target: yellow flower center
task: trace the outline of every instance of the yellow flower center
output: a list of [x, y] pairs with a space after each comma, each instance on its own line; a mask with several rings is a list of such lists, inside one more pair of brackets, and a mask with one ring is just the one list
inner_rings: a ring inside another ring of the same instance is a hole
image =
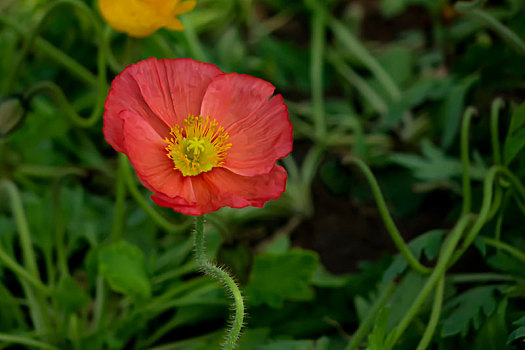
[[231, 148], [231, 143], [228, 143], [229, 135], [225, 131], [223, 127], [219, 126], [215, 119], [211, 120], [209, 116], [206, 117], [189, 115], [183, 122], [183, 127], [176, 125], [170, 129], [170, 137], [163, 140], [169, 145], [166, 147], [167, 155], [174, 162], [174, 169], [179, 170], [183, 176], [194, 176], [204, 172], [210, 171], [213, 167], [222, 167], [227, 150]]

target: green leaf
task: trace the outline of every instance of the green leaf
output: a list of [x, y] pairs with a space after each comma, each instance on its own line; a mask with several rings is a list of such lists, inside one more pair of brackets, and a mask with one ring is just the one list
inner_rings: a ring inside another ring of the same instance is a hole
[[257, 347], [257, 350], [315, 350], [313, 341], [309, 340], [282, 340], [280, 341], [276, 341], [269, 344]]
[[394, 332], [388, 333], [388, 325], [390, 317], [390, 307], [386, 306], [381, 309], [378, 314], [375, 321], [373, 329], [368, 338], [368, 345], [367, 350], [390, 350], [393, 346], [393, 340]]
[[247, 300], [254, 305], [266, 304], [275, 308], [281, 308], [285, 300], [311, 300], [314, 295], [313, 290], [310, 285], [314, 273], [319, 263], [319, 259], [316, 253], [304, 250], [296, 249], [280, 254], [262, 254], [255, 257], [249, 283], [246, 288]]
[[496, 310], [496, 304], [495, 293], [498, 291], [503, 292], [507, 286], [495, 285], [497, 286], [487, 286], [475, 287], [449, 301], [444, 307], [444, 312], [448, 312], [448, 316], [444, 320], [441, 335], [444, 337], [460, 334], [463, 338], [467, 335], [471, 324], [475, 330], [478, 330], [481, 324], [481, 315], [489, 316]]
[[509, 348], [506, 346], [508, 333], [507, 329], [505, 317], [507, 305], [507, 299], [503, 299], [497, 307], [497, 311], [486, 320], [480, 330], [476, 335], [474, 343], [474, 349], [493, 350], [503, 350]]
[[511, 162], [519, 153], [525, 146], [525, 126], [523, 129], [519, 130], [507, 137], [507, 138], [504, 144], [503, 156], [505, 165], [509, 165]]
[[144, 253], [138, 248], [125, 241], [121, 241], [101, 248], [98, 253], [99, 273], [106, 279], [113, 290], [134, 297], [145, 298], [149, 298], [151, 294], [151, 288], [150, 281], [146, 273]]
[[84, 289], [77, 284], [77, 282], [70, 277], [68, 276], [61, 279], [55, 292], [56, 301], [60, 308], [66, 312], [66, 314], [70, 313], [74, 313], [82, 308], [88, 303], [90, 299], [88, 295]]
[[442, 105], [441, 114], [441, 118], [444, 122], [443, 128], [444, 127], [442, 139], [442, 144], [445, 149], [449, 147], [456, 136], [465, 106], [465, 102], [466, 96], [472, 85], [479, 80], [479, 75], [473, 75], [461, 81], [457, 85], [453, 86]]
[[[507, 342], [507, 344], [509, 344], [517, 339], [521, 338], [525, 338], [525, 316], [524, 316], [517, 320], [512, 323], [515, 325], [521, 326], [520, 327], [514, 330], [509, 336]], [[524, 344], [525, 343], [525, 339], [523, 339]]]
[[525, 126], [525, 102], [518, 107], [518, 108], [512, 115], [508, 133], [508, 135], [510, 135], [514, 133], [520, 129]]
[[[421, 181], [426, 182], [440, 182], [447, 181], [455, 177], [458, 178], [462, 175], [462, 163], [457, 159], [452, 158], [448, 156], [440, 149], [427, 140], [422, 140], [422, 156], [418, 156], [409, 154], [394, 153], [389, 159], [394, 163], [412, 170], [415, 177]], [[470, 175], [472, 179], [478, 180], [482, 180], [486, 172], [486, 166], [478, 161], [477, 163], [473, 163], [470, 168]]]
[[[432, 260], [437, 257], [441, 244], [441, 240], [445, 233], [445, 230], [431, 230], [413, 239], [408, 245], [410, 250], [415, 257], [419, 260], [423, 252], [428, 260]], [[403, 273], [408, 265], [405, 258], [400, 254], [398, 254], [390, 266], [385, 272], [383, 277], [383, 281], [387, 281]]]

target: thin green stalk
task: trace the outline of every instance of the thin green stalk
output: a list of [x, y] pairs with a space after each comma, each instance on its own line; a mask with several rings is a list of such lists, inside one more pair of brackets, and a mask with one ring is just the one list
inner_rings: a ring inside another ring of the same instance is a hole
[[346, 350], [355, 350], [361, 343], [364, 337], [368, 334], [379, 311], [387, 302], [397, 286], [397, 283], [391, 282], [384, 290], [375, 302], [371, 309], [365, 318], [360, 324], [356, 331], [353, 335], [351, 340], [345, 349]]
[[18, 344], [23, 345], [29, 347], [34, 347], [42, 349], [51, 350], [59, 350], [59, 348], [49, 344], [26, 337], [2, 333], [0, 333], [0, 342], [11, 344]]
[[240, 291], [236, 283], [228, 273], [208, 260], [205, 249], [204, 226], [204, 216], [197, 216], [195, 219], [195, 229], [194, 233], [195, 255], [197, 263], [204, 273], [222, 282], [230, 295], [234, 300], [233, 308], [234, 312], [231, 327], [227, 330], [226, 340], [222, 347], [225, 350], [231, 350], [235, 348], [238, 339], [243, 325], [244, 315], [244, 302]]
[[470, 223], [472, 218], [471, 215], [464, 215], [457, 223], [450, 233], [448, 239], [444, 244], [438, 261], [436, 266], [433, 270], [427, 281], [421, 290], [409, 309], [393, 331], [394, 332], [393, 343], [397, 342], [415, 316], [416, 316], [425, 300], [426, 300], [429, 294], [434, 288], [437, 282], [443, 277], [453, 253], [464, 231]]
[[[47, 41], [42, 38], [38, 37], [35, 40], [35, 45], [37, 49], [45, 54], [56, 63], [68, 70], [71, 74], [91, 87], [97, 87], [97, 77], [87, 69], [62, 51]], [[19, 24], [10, 18], [3, 14], [0, 14], [0, 23], [3, 23], [11, 28], [18, 34], [22, 36], [27, 40], [30, 34]], [[7, 91], [3, 92], [7, 94]]]
[[196, 262], [192, 260], [176, 269], [167, 272], [161, 275], [154, 277], [152, 280], [153, 283], [156, 284], [160, 283], [176, 278], [192, 272], [195, 272], [198, 268], [197, 264]]
[[188, 44], [191, 55], [194, 59], [201, 61], [208, 62], [209, 60], [205, 52], [193, 25], [190, 21], [185, 20], [182, 16], [180, 19], [185, 28], [182, 33]]
[[17, 176], [21, 175], [24, 176], [28, 176], [40, 178], [59, 178], [64, 177], [69, 175], [80, 176], [85, 176], [87, 172], [83, 169], [74, 167], [58, 167], [41, 165], [25, 164], [21, 164], [16, 167], [14, 174]]
[[36, 278], [26, 270], [13, 259], [3, 250], [0, 245], [0, 262], [14, 273], [20, 278], [25, 280], [42, 293], [47, 295], [51, 293], [45, 284], [43, 284], [41, 280]]
[[431, 341], [437, 326], [441, 312], [442, 305], [443, 301], [444, 281], [445, 279], [443, 274], [438, 282], [437, 287], [435, 293], [434, 300], [430, 317], [426, 328], [422, 338], [416, 350], [426, 350]]
[[118, 160], [118, 164], [117, 179], [114, 210], [112, 231], [111, 232], [111, 240], [116, 243], [122, 236], [124, 223], [125, 219], [125, 205], [126, 189], [125, 178], [124, 169], [127, 165], [127, 160], [123, 157], [119, 156]]
[[60, 87], [54, 83], [49, 81], [42, 81], [34, 84], [25, 92], [25, 96], [28, 100], [37, 95], [45, 92], [49, 97], [53, 99], [60, 109], [74, 124], [84, 128], [88, 128], [94, 125], [98, 121], [102, 114], [103, 105], [98, 100], [89, 117], [86, 118], [79, 115], [69, 101]]
[[477, 8], [470, 11], [466, 11], [465, 14], [469, 16], [473, 17], [479, 20], [494, 31], [501, 37], [505, 40], [521, 55], [525, 55], [525, 43], [522, 39], [506, 26], [502, 23], [499, 20], [489, 13]]
[[470, 10], [481, 7], [482, 5], [486, 0], [475, 0], [471, 1], [460, 1], [456, 2], [455, 6], [458, 11], [465, 11]]
[[62, 210], [60, 196], [61, 191], [60, 187], [61, 187], [60, 181], [56, 181], [53, 187], [52, 199], [54, 216], [55, 228], [54, 232], [55, 244], [57, 259], [57, 263], [60, 275], [65, 276], [69, 275], [69, 270], [67, 260], [67, 254], [66, 247], [64, 241], [66, 226], [63, 215]]
[[428, 274], [433, 270], [421, 264], [414, 256], [403, 239], [392, 218], [388, 210], [379, 186], [375, 177], [368, 166], [360, 159], [355, 157], [349, 157], [344, 160], [359, 167], [367, 179], [369, 183], [381, 216], [387, 230], [398, 249], [407, 261], [410, 266], [416, 271], [423, 274]]
[[400, 89], [389, 74], [380, 64], [377, 60], [355, 36], [352, 32], [345, 27], [341, 22], [334, 18], [330, 18], [328, 21], [335, 35], [348, 50], [368, 68], [379, 82], [382, 85], [393, 100], [397, 100], [401, 97], [401, 93]]
[[101, 26], [93, 12], [87, 5], [79, 1], [71, 0], [57, 0], [48, 4], [43, 11], [44, 14], [40, 20], [29, 34], [25, 38], [24, 44], [21, 50], [15, 67], [8, 72], [9, 76], [7, 78], [8, 82], [6, 86], [7, 92], [11, 91], [13, 85], [17, 78], [17, 76], [26, 57], [47, 20], [55, 10], [61, 6], [66, 5], [72, 6], [84, 13], [94, 27], [96, 36], [99, 40], [98, 67], [98, 75], [97, 80], [99, 104], [102, 104], [105, 98], [106, 73], [105, 70], [105, 60], [103, 48], [104, 39]]
[[24, 264], [31, 275], [41, 281], [35, 254], [32, 243], [27, 220], [25, 214], [20, 194], [14, 183], [8, 180], [2, 180], [0, 183], [0, 187], [4, 188], [8, 194], [10, 201], [13, 214], [19, 233], [20, 242], [22, 250]]
[[497, 165], [501, 165], [501, 155], [499, 137], [499, 114], [500, 110], [504, 107], [504, 101], [500, 98], [496, 98], [493, 102], [491, 108], [491, 139], [494, 163]]
[[311, 30], [310, 68], [312, 103], [316, 137], [318, 142], [322, 142], [326, 134], [326, 124], [324, 112], [323, 85], [324, 45], [325, 47], [325, 13], [320, 4], [316, 1], [311, 1], [314, 5], [312, 9]]
[[525, 187], [514, 174], [504, 167], [495, 165], [489, 169], [484, 181], [483, 190], [483, 198], [480, 212], [474, 224], [468, 233], [465, 239], [451, 261], [453, 265], [461, 256], [465, 251], [473, 242], [483, 226], [489, 217], [492, 204], [493, 190], [493, 186], [496, 180], [496, 176], [501, 173], [514, 187], [513, 195], [525, 199]]
[[[9, 197], [14, 218], [18, 230], [24, 265], [30, 275], [36, 280], [41, 280], [29, 229], [22, 202], [21, 197], [17, 188], [13, 182], [3, 179], [0, 183], [0, 187], [5, 189]], [[31, 314], [37, 330], [50, 334], [50, 324], [48, 310], [44, 294], [40, 292], [40, 288], [35, 290], [39, 293], [35, 293], [29, 288], [23, 288], [31, 305]], [[25, 281], [21, 280], [22, 285], [25, 286]]]
[[328, 59], [336, 69], [351, 85], [355, 86], [357, 92], [361, 94], [370, 104], [372, 106], [381, 114], [385, 114], [388, 110], [388, 105], [383, 99], [370, 85], [370, 84], [346, 64], [332, 51], [330, 51], [327, 57]]
[[507, 252], [508, 253], [523, 263], [525, 263], [525, 253], [514, 247], [508, 244], [498, 240], [487, 237], [482, 237], [483, 242], [488, 245], [492, 246]]
[[121, 154], [118, 156], [126, 160], [125, 164], [123, 168], [124, 172], [124, 177], [126, 181], [127, 186], [130, 193], [135, 200], [150, 217], [153, 220], [162, 228], [169, 232], [174, 233], [181, 233], [186, 231], [192, 224], [192, 220], [190, 219], [183, 223], [178, 225], [173, 224], [160, 215], [156, 210], [149, 205], [140, 192], [137, 187], [132, 176], [130, 167], [127, 160], [125, 155]]
[[106, 302], [106, 287], [104, 282], [104, 278], [102, 276], [98, 276], [96, 281], [95, 294], [94, 306], [93, 315], [92, 330], [96, 331], [100, 328], [101, 322], [105, 308]]
[[475, 283], [473, 282], [480, 283], [492, 282], [507, 281], [511, 281], [515, 279], [512, 275], [504, 275], [496, 273], [468, 273], [466, 274], [451, 274], [447, 275], [447, 279], [452, 283]]
[[463, 118], [461, 132], [461, 156], [463, 171], [462, 170], [463, 182], [463, 196], [462, 215], [468, 214], [471, 210], [471, 186], [469, 172], [469, 141], [470, 125], [472, 117], [477, 113], [476, 109], [472, 107], [468, 107], [464, 113]]

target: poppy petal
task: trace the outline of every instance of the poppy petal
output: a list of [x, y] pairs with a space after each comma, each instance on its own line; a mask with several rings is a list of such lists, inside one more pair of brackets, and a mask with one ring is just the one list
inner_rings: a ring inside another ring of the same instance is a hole
[[127, 155], [137, 174], [145, 186], [155, 192], [160, 192], [168, 196], [173, 197], [180, 196], [190, 201], [193, 197], [191, 190], [187, 185], [188, 180], [181, 175], [180, 172], [173, 169], [173, 162], [167, 157], [165, 147], [166, 145], [157, 133], [141, 118], [132, 114], [132, 112], [124, 111], [122, 117], [124, 121], [125, 144], [127, 151]]
[[190, 114], [198, 115], [203, 97], [209, 84], [214, 77], [222, 73], [217, 67], [211, 64], [195, 61], [191, 59], [158, 60], [151, 58], [128, 67], [115, 78], [105, 104], [104, 123], [104, 131], [110, 144], [119, 152], [124, 152], [122, 144], [122, 124], [118, 116], [120, 112], [125, 110], [133, 112], [142, 117], [164, 138], [169, 134], [169, 127], [179, 124]]
[[233, 73], [228, 73], [216, 77], [209, 85], [203, 100], [200, 115], [213, 117], [223, 127], [228, 131], [229, 127], [235, 123], [250, 117], [269, 100], [275, 89], [272, 84], [257, 78], [251, 76]]
[[293, 128], [289, 120], [288, 115], [287, 108], [281, 95], [276, 95], [267, 102], [249, 118], [246, 118], [232, 125], [228, 130], [230, 136], [229, 140], [232, 145], [226, 157], [224, 167], [240, 175], [251, 176], [256, 175], [265, 174], [271, 171], [276, 161], [286, 156], [291, 152], [293, 145]]

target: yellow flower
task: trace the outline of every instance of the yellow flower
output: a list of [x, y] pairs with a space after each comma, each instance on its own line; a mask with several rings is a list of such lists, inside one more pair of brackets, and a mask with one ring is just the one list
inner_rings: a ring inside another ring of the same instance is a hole
[[105, 19], [115, 30], [126, 33], [135, 37], [144, 37], [152, 34], [160, 28], [165, 28], [173, 30], [183, 30], [184, 26], [175, 16], [191, 11], [197, 5], [195, 0], [182, 1], [178, 0], [99, 0], [99, 7], [102, 14]]

